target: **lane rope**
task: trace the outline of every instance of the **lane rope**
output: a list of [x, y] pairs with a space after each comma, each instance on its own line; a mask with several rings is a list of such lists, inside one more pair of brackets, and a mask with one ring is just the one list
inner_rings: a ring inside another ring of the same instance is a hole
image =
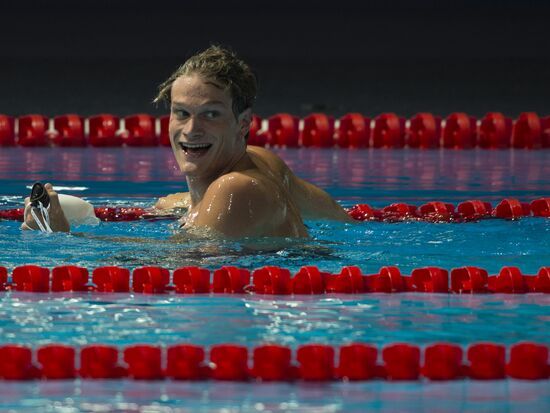
[[177, 344], [166, 347], [142, 344], [120, 348], [108, 345], [94, 344], [78, 348], [60, 344], [45, 345], [34, 349], [27, 345], [12, 344], [0, 346], [0, 378], [7, 380], [31, 380], [35, 379], [62, 380], [78, 378], [91, 379], [182, 380], [265, 381], [359, 381], [381, 379], [391, 381], [416, 380], [425, 379], [439, 381], [464, 379], [493, 380], [509, 378], [527, 380], [547, 380], [550, 376], [550, 366], [548, 362], [548, 345], [528, 342], [516, 343], [507, 348], [502, 344], [484, 342], [471, 344], [465, 352], [459, 344], [437, 343], [423, 347], [406, 343], [395, 343], [384, 346], [379, 353], [378, 347], [363, 343], [352, 343], [338, 347], [322, 344], [308, 344], [299, 346], [294, 353], [290, 347], [270, 344], [262, 345], [249, 349], [245, 346], [234, 344], [214, 345], [208, 349], [192, 344]]
[[358, 266], [343, 266], [338, 274], [326, 272], [313, 265], [301, 267], [294, 275], [286, 268], [275, 266], [266, 266], [252, 270], [231, 266], [224, 266], [213, 271], [200, 267], [190, 266], [178, 268], [173, 271], [159, 266], [147, 266], [134, 268], [132, 272], [127, 268], [115, 266], [97, 267], [90, 272], [87, 268], [71, 265], [58, 266], [51, 269], [34, 265], [22, 265], [14, 268], [9, 276], [6, 267], [0, 267], [0, 291], [15, 291], [39, 293], [64, 292], [168, 294], [250, 294], [287, 295], [357, 294], [380, 293], [406, 293], [481, 294], [502, 293], [507, 294], [550, 293], [550, 266], [541, 267], [536, 275], [523, 274], [519, 267], [505, 266], [497, 274], [491, 275], [484, 269], [472, 266], [454, 268], [450, 271], [437, 267], [415, 268], [410, 275], [403, 275], [399, 268], [394, 266], [384, 266], [375, 274], [364, 274]]
[[[550, 198], [545, 197], [534, 200], [529, 203], [513, 198], [502, 199], [493, 209], [491, 203], [479, 200], [469, 200], [461, 203], [456, 206], [450, 203], [435, 201], [429, 202], [419, 206], [403, 203], [393, 203], [385, 207], [377, 209], [367, 204], [357, 204], [346, 210], [354, 220], [363, 221], [395, 222], [410, 221], [422, 221], [438, 223], [449, 222], [457, 223], [474, 222], [485, 219], [497, 219], [515, 220], [526, 217], [550, 217]], [[95, 216], [102, 221], [111, 222], [146, 220], [152, 221], [159, 220], [174, 220], [179, 217], [171, 213], [158, 215], [149, 209], [138, 207], [106, 207], [94, 207]], [[24, 208], [0, 209], [0, 220], [11, 220], [24, 221]]]
[[[383, 113], [373, 118], [357, 113], [348, 113], [338, 119], [326, 113], [313, 113], [302, 118], [286, 113], [278, 113], [263, 119], [254, 114], [251, 123], [248, 144], [269, 147], [373, 148], [466, 149], [477, 147], [487, 149], [515, 148], [520, 149], [542, 149], [550, 147], [550, 116], [542, 117], [533, 112], [523, 112], [514, 120], [498, 112], [489, 112], [480, 120], [462, 112], [452, 113], [444, 119], [438, 115], [423, 112], [407, 119], [394, 113]], [[70, 146], [122, 147], [170, 146], [169, 115], [156, 118], [148, 114], [134, 114], [123, 118], [110, 114], [100, 114], [85, 118], [76, 114], [59, 115], [50, 119], [40, 114], [31, 114], [16, 118], [0, 113], [0, 146], [11, 146], [16, 145], [26, 147], [49, 146], [65, 147]]]

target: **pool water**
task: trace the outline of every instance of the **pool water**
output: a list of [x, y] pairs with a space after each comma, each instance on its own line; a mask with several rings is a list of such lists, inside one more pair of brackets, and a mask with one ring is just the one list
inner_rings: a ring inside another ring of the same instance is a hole
[[[57, 293], [39, 294], [0, 292], [0, 343], [15, 343], [36, 346], [57, 342], [77, 346], [95, 343], [126, 345], [140, 343], [167, 345], [184, 342], [202, 345], [237, 343], [252, 347], [268, 342], [295, 347], [312, 342], [338, 345], [359, 341], [381, 346], [399, 341], [423, 346], [435, 342], [452, 342], [466, 347], [472, 342], [489, 341], [508, 345], [525, 340], [550, 345], [550, 296], [541, 294], [511, 295], [372, 294], [281, 297], [254, 295], [216, 296]], [[278, 265], [294, 272], [304, 265], [317, 265], [322, 271], [337, 272], [345, 265], [358, 265], [366, 274], [378, 272], [381, 266], [396, 265], [406, 274], [419, 267], [437, 266], [449, 269], [466, 265], [483, 267], [493, 274], [511, 264], [529, 275], [550, 264], [550, 219], [530, 217], [515, 221], [493, 219], [464, 224], [415, 222], [389, 223], [368, 222], [349, 224], [308, 220], [310, 239], [288, 241], [259, 253], [238, 242], [204, 240], [176, 241], [172, 238], [177, 230], [173, 221], [136, 221], [75, 227], [71, 235], [20, 231], [18, 222], [0, 221], [0, 264], [10, 270], [19, 265], [36, 264], [51, 267], [68, 263], [91, 268], [116, 264], [131, 269], [145, 265], [160, 265], [171, 270], [193, 264], [213, 270], [228, 264], [252, 270], [267, 265]], [[312, 384], [192, 383], [75, 380], [59, 382], [1, 383], [0, 398], [3, 410], [26, 411], [295, 411], [299, 412], [380, 411], [549, 411], [550, 405], [549, 380], [533, 383], [513, 380], [483, 383], [473, 381], [396, 383], [381, 382]], [[358, 150], [280, 149], [278, 153], [298, 175], [324, 188], [346, 208], [361, 202], [379, 208], [398, 201], [419, 205], [433, 200], [456, 204], [472, 198], [496, 203], [507, 197], [527, 202], [550, 195], [550, 164], [547, 151]], [[83, 197], [96, 206], [151, 206], [159, 196], [187, 189], [169, 148], [126, 149], [0, 149], [0, 208], [18, 208], [34, 181], [53, 182], [62, 192]]]

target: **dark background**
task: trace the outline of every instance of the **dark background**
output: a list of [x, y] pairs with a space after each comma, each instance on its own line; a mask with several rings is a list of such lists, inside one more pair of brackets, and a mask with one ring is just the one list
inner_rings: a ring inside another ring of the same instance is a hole
[[244, 0], [235, 3], [218, 1], [144, 1], [113, 0], [47, 1], [29, 0], [0, 5], [0, 113], [15, 115], [39, 112], [49, 116], [64, 113], [93, 114], [103, 112], [125, 115], [138, 112], [163, 113], [165, 108], [156, 108], [150, 103], [158, 85], [191, 54], [215, 43], [230, 46], [259, 72], [260, 84], [256, 112], [263, 116], [285, 111], [301, 116], [312, 111], [323, 111], [337, 115], [356, 110], [372, 117], [385, 110], [408, 116], [424, 110], [445, 116], [454, 111], [464, 111], [479, 117], [488, 111], [500, 111], [512, 117], [523, 111], [535, 111], [542, 115], [550, 115], [550, 5], [543, 1], [515, 0], [438, 0], [332, 1], [327, 5], [312, 1], [284, 0], [267, 2]]

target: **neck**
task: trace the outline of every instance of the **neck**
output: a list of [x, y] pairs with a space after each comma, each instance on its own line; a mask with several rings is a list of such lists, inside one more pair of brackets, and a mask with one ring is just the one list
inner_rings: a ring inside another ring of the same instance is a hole
[[210, 186], [214, 181], [222, 176], [232, 172], [245, 170], [251, 168], [253, 164], [246, 150], [240, 154], [236, 157], [221, 170], [214, 174], [206, 176], [187, 176], [186, 179], [189, 191], [192, 208], [202, 201], [204, 195]]

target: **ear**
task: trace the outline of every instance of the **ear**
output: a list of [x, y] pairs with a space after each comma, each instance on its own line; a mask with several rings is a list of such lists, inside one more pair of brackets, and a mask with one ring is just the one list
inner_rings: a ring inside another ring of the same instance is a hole
[[252, 119], [252, 108], [248, 108], [239, 114], [238, 120], [240, 135], [241, 137], [245, 138], [249, 132]]

